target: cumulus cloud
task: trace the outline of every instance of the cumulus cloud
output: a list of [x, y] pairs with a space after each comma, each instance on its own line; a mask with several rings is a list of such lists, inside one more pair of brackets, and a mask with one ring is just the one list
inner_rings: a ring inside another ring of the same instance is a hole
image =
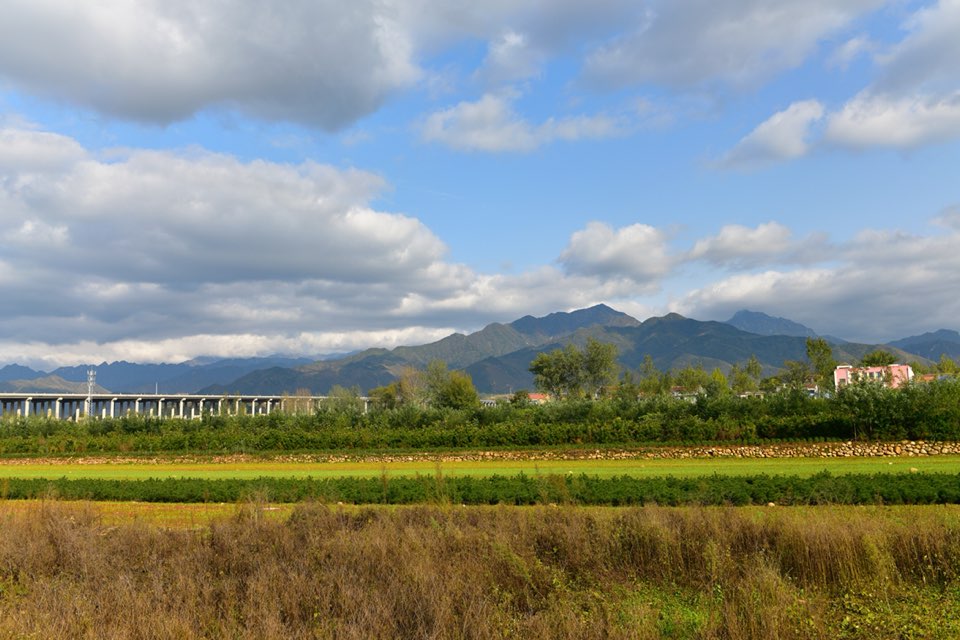
[[493, 85], [533, 76], [549, 57], [572, 52], [608, 37], [639, 11], [631, 0], [536, 0], [522, 3], [494, 0], [480, 4], [463, 0], [358, 0], [351, 2], [296, 0], [278, 5], [242, 0], [197, 4], [180, 0], [109, 0], [79, 5], [61, 0], [38, 2], [12, 0], [0, 25], [0, 78], [21, 90], [92, 109], [112, 117], [167, 125], [208, 109], [228, 109], [262, 120], [295, 122], [332, 131], [342, 129], [380, 108], [392, 95], [431, 81], [437, 72], [429, 67], [433, 57], [465, 41], [487, 40], [489, 52], [479, 74]]
[[551, 118], [538, 125], [534, 125], [521, 117], [513, 108], [513, 95], [486, 94], [476, 102], [461, 102], [453, 107], [430, 114], [422, 126], [421, 133], [424, 140], [441, 143], [458, 150], [494, 152], [528, 152], [556, 141], [574, 141], [584, 139], [600, 139], [624, 135], [628, 129], [625, 123], [608, 115], [576, 116], [561, 118]]
[[765, 260], [784, 253], [789, 249], [792, 233], [787, 227], [775, 222], [768, 222], [753, 229], [739, 225], [725, 225], [716, 236], [699, 240], [695, 244], [689, 255], [690, 259], [703, 259], [715, 264], [737, 263], [760, 259]]
[[956, 0], [940, 0], [918, 10], [904, 24], [909, 34], [889, 51], [878, 56], [878, 60], [882, 66], [882, 73], [874, 88], [876, 93], [900, 96], [915, 92], [934, 94], [952, 93], [960, 89], [960, 72], [955, 61], [960, 58], [960, 38], [956, 37], [960, 29], [960, 3]]
[[155, 340], [128, 339], [109, 342], [71, 341], [53, 343], [0, 341], [0, 361], [20, 363], [47, 371], [57, 367], [124, 360], [141, 363], [164, 362], [180, 362], [212, 354], [226, 358], [258, 357], [267, 354], [286, 354], [298, 356], [343, 352], [367, 348], [374, 344], [386, 347], [432, 342], [450, 334], [452, 330], [448, 328], [409, 327], [404, 329], [381, 331], [308, 332], [293, 335], [229, 334], [199, 334]]
[[0, 216], [9, 228], [28, 211], [27, 221], [14, 226], [24, 240], [42, 235], [73, 240], [70, 246], [47, 256], [23, 251], [20, 259], [101, 276], [124, 272], [128, 277], [147, 282], [237, 281], [253, 278], [296, 279], [320, 277], [359, 282], [426, 269], [446, 251], [442, 242], [413, 217], [374, 211], [365, 203], [383, 187], [381, 178], [358, 170], [340, 170], [310, 162], [291, 166], [262, 161], [242, 162], [231, 156], [197, 151], [184, 153], [134, 151], [103, 161], [88, 155], [56, 172], [15, 171], [0, 197], [13, 206]]
[[602, 222], [590, 222], [585, 229], [575, 232], [560, 257], [560, 262], [569, 273], [590, 276], [599, 276], [612, 279], [623, 278], [650, 288], [655, 287], [659, 278], [669, 272], [675, 261], [668, 253], [667, 240], [662, 231], [645, 224], [634, 224], [617, 230]]
[[677, 305], [679, 311], [696, 317], [723, 318], [742, 308], [759, 309], [816, 327], [821, 332], [861, 341], [886, 341], [928, 330], [955, 326], [960, 307], [956, 291], [960, 289], [960, 233], [939, 237], [916, 236], [900, 232], [879, 230], [863, 232], [850, 242], [836, 247], [832, 259], [837, 265], [828, 267], [807, 267], [794, 270], [768, 270], [756, 273], [738, 273], [700, 287], [688, 293]]
[[955, 61], [960, 58], [960, 3], [956, 0], [942, 0], [934, 5], [921, 8], [906, 23], [908, 35], [888, 51], [875, 57], [881, 68], [878, 80], [862, 91], [829, 117], [825, 135], [827, 140], [835, 144], [857, 148], [880, 146], [899, 148], [908, 148], [960, 138], [960, 71]]
[[846, 41], [836, 48], [830, 56], [828, 60], [828, 66], [842, 70], [846, 70], [855, 59], [868, 54], [876, 49], [876, 45], [866, 35], [860, 35]]
[[6, 162], [0, 172], [0, 202], [4, 267], [0, 290], [6, 303], [0, 316], [0, 333], [28, 342], [55, 335], [74, 335], [96, 340], [140, 337], [163, 338], [170, 332], [251, 331], [264, 326], [281, 333], [300, 330], [314, 318], [330, 319], [330, 326], [343, 328], [349, 308], [362, 308], [365, 302], [379, 314], [399, 304], [406, 291], [420, 291], [428, 297], [442, 297], [473, 277], [467, 269], [445, 262], [446, 245], [414, 217], [374, 210], [368, 203], [383, 187], [383, 179], [370, 173], [307, 162], [295, 165], [243, 160], [197, 149], [178, 152], [136, 150], [110, 153], [109, 160], [99, 158], [68, 138], [30, 130], [2, 130], [0, 139], [18, 141], [2, 149]]
[[682, 88], [715, 83], [736, 87], [752, 86], [781, 71], [798, 66], [813, 52], [820, 41], [848, 26], [855, 18], [882, 5], [882, 0], [813, 0], [805, 2], [769, 2], [765, 0], [738, 0], [734, 2], [716, 2], [709, 0], [670, 0], [649, 3], [646, 18], [636, 28], [591, 53], [586, 62], [584, 72], [589, 81], [607, 86], [620, 87], [651, 82]]
[[528, 78], [538, 74], [546, 56], [542, 51], [533, 46], [528, 35], [511, 30], [507, 30], [498, 37], [489, 43], [487, 54], [478, 73], [487, 83], [497, 86]]
[[[0, 138], [20, 141], [3, 150], [11, 160], [0, 173], [0, 223], [3, 251], [0, 257], [0, 361], [54, 357], [60, 363], [121, 358], [132, 360], [176, 360], [205, 355], [261, 355], [278, 352], [303, 354], [430, 341], [456, 330], [476, 329], [489, 322], [627, 298], [644, 289], [633, 280], [666, 267], [643, 263], [656, 249], [658, 231], [639, 227], [618, 232], [622, 256], [603, 254], [592, 268], [588, 263], [588, 234], [573, 238], [566, 257], [567, 271], [551, 265], [517, 275], [483, 274], [446, 259], [446, 245], [414, 216], [375, 210], [368, 204], [384, 186], [380, 176], [308, 162], [297, 164], [251, 161], [198, 149], [175, 151], [113, 150], [100, 157], [69, 138], [25, 129], [0, 131]], [[621, 275], [606, 274], [596, 265], [619, 263], [629, 270]], [[646, 257], [627, 257], [629, 246]]]
[[[244, 0], [209, 3], [149, 0], [116, 0], [78, 5], [60, 0], [42, 2], [12, 1], [0, 26], [0, 79], [23, 91], [91, 109], [112, 117], [165, 125], [209, 109], [227, 109], [261, 120], [294, 122], [331, 131], [343, 129], [380, 108], [392, 95], [428, 84], [438, 74], [434, 64], [444, 53], [465, 42], [486, 41], [487, 53], [475, 74], [493, 88], [536, 76], [550, 61], [567, 56], [583, 61], [582, 74], [588, 83], [617, 87], [649, 83], [683, 88], [708, 83], [749, 86], [802, 62], [822, 39], [837, 32], [882, 0], [859, 0], [771, 3], [756, 0], [716, 3], [705, 0], [655, 1], [645, 5], [627, 0], [533, 0], [521, 3], [493, 0], [480, 4], [458, 0], [359, 0], [352, 2], [296, 0], [277, 6]], [[569, 121], [565, 129], [594, 125]]]
[[938, 226], [954, 229], [960, 232], [960, 205], [952, 205], [944, 208], [933, 220], [933, 223]]
[[899, 98], [883, 95], [873, 95], [866, 93], [860, 94], [828, 118], [825, 134], [826, 140], [835, 144], [857, 148], [866, 148], [878, 146], [901, 148], [910, 148], [960, 137], [960, 90], [949, 95], [939, 96], [916, 95]]
[[[844, 67], [858, 55], [873, 52], [879, 70], [878, 79], [838, 108], [826, 114], [823, 104], [816, 100], [797, 102], [762, 123], [719, 160], [718, 165], [725, 168], [750, 168], [803, 156], [809, 152], [817, 138], [834, 146], [858, 149], [881, 147], [907, 149], [960, 138], [960, 72], [954, 62], [960, 55], [960, 1], [943, 0], [932, 6], [921, 8], [906, 21], [907, 36], [884, 52], [877, 52], [879, 47], [864, 36], [852, 38], [836, 49], [829, 61], [831, 65]], [[821, 131], [813, 128], [823, 120]]]
[[757, 127], [720, 160], [719, 166], [726, 168], [754, 168], [778, 161], [792, 159], [805, 155], [810, 147], [811, 127], [823, 117], [824, 107], [818, 100], [807, 100], [792, 104], [786, 109], [775, 114]]
[[408, 27], [398, 22], [390, 2], [359, 0], [349, 3], [301, 0], [275, 5], [246, 0], [199, 4], [177, 0], [108, 1], [79, 4], [62, 1], [37, 2], [16, 0], [7, 3], [0, 26], [0, 75], [26, 90], [95, 109], [111, 116], [163, 124], [183, 119], [208, 107], [232, 107], [257, 118], [292, 121], [331, 130], [338, 129], [377, 109], [392, 93], [412, 86], [420, 76]]

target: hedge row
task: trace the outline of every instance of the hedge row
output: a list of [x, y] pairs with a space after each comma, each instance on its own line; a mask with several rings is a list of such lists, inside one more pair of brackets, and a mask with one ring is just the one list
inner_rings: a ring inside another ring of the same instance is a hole
[[206, 416], [199, 420], [145, 418], [137, 416], [75, 423], [50, 419], [8, 417], [0, 421], [0, 455], [40, 455], [115, 452], [213, 452], [492, 448], [659, 443], [753, 442], [775, 439], [960, 440], [960, 381], [950, 380], [893, 390], [869, 384], [851, 386], [830, 398], [812, 398], [801, 392], [784, 392], [761, 399], [742, 399], [729, 395], [701, 395], [693, 401], [661, 396], [652, 399], [560, 402], [540, 406], [504, 405], [465, 410], [406, 407], [365, 412], [347, 408], [326, 408], [310, 415]]
[[0, 482], [1, 497], [16, 499], [49, 497], [109, 501], [180, 502], [234, 502], [256, 496], [269, 501], [288, 503], [310, 500], [364, 504], [403, 504], [426, 503], [528, 505], [554, 503], [589, 505], [763, 505], [773, 503], [787, 505], [830, 504], [960, 504], [960, 475], [920, 474], [831, 475], [825, 472], [812, 477], [780, 476], [714, 476], [689, 479], [577, 476], [452, 477], [301, 479], [264, 478], [248, 480], [152, 479], [135, 481], [80, 479], [6, 479]]

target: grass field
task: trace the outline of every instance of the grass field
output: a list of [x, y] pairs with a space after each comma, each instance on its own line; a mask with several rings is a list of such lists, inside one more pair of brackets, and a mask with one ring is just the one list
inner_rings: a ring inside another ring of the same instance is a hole
[[[135, 502], [97, 502], [83, 501], [76, 504], [78, 509], [92, 509], [103, 526], [137, 523], [168, 529], [196, 529], [204, 527], [219, 519], [235, 517], [246, 510], [256, 509], [264, 516], [273, 520], [286, 520], [296, 508], [296, 504], [274, 503], [157, 503]], [[828, 506], [797, 506], [784, 509], [750, 506], [736, 508], [740, 514], [754, 522], [784, 521], [799, 522], [812, 521], [829, 516], [834, 517], [864, 519], [901, 525], [905, 525], [919, 521], [934, 521], [948, 527], [960, 527], [960, 505], [886, 506], [853, 506], [832, 505]], [[39, 509], [62, 503], [49, 500], [0, 500], [0, 519], [13, 516], [34, 513]], [[346, 504], [332, 507], [337, 511], [347, 514], [355, 514], [365, 509], [389, 511], [411, 507], [379, 505], [375, 506]], [[577, 508], [582, 512], [605, 518], [624, 509], [614, 507], [590, 506]], [[537, 509], [541, 507], [470, 506], [466, 508], [480, 512], [507, 508], [514, 509]], [[664, 510], [679, 513], [689, 511], [690, 507], [663, 507]], [[729, 507], [704, 507], [706, 509], [721, 510]]]
[[937, 456], [921, 458], [873, 458], [687, 459], [665, 460], [644, 459], [624, 460], [525, 460], [445, 461], [441, 463], [428, 459], [399, 462], [362, 461], [354, 462], [321, 462], [311, 463], [276, 461], [173, 463], [160, 461], [147, 463], [135, 462], [112, 463], [105, 459], [93, 464], [70, 462], [45, 463], [18, 460], [14, 463], [0, 461], [0, 478], [46, 478], [138, 480], [148, 478], [251, 479], [261, 477], [335, 478], [340, 477], [378, 477], [384, 474], [390, 477], [434, 475], [439, 471], [446, 476], [539, 475], [581, 473], [603, 477], [626, 475], [636, 477], [691, 477], [715, 475], [792, 475], [806, 477], [825, 471], [835, 474], [910, 473], [960, 473], [960, 456]]
[[[95, 512], [101, 524], [108, 526], [136, 523], [170, 529], [195, 529], [207, 526], [214, 520], [234, 516], [242, 506], [234, 503], [190, 503], [100, 502], [83, 501], [77, 504], [81, 508], [88, 508]], [[49, 500], [0, 500], [0, 519], [17, 515], [28, 515], [58, 502]], [[290, 504], [270, 504], [260, 506], [261, 512], [270, 517], [287, 518], [295, 507]]]
[[930, 639], [952, 640], [960, 637], [960, 543], [957, 507], [635, 508], [412, 506], [408, 507], [332, 506], [309, 502], [289, 509], [255, 501], [190, 509], [180, 525], [168, 526], [171, 504], [163, 512], [138, 504], [102, 505], [47, 500], [13, 505], [0, 501], [0, 637], [151, 638], [545, 638], [610, 639], [701, 638], [705, 640]]

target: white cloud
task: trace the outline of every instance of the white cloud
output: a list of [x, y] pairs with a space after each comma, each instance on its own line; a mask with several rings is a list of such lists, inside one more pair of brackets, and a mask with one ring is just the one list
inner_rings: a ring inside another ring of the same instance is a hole
[[952, 206], [945, 207], [932, 221], [935, 225], [960, 231], [960, 205], [950, 205]]
[[660, 278], [670, 271], [674, 263], [668, 252], [666, 237], [662, 231], [645, 224], [634, 224], [617, 230], [602, 222], [591, 222], [582, 230], [575, 232], [560, 257], [560, 262], [569, 273], [573, 274], [616, 279], [623, 278], [653, 289]]
[[749, 168], [761, 166], [777, 161], [793, 159], [805, 155], [810, 147], [811, 127], [823, 117], [824, 109], [822, 104], [816, 100], [808, 100], [793, 103], [786, 109], [775, 114], [758, 126], [719, 161], [720, 166], [728, 168]]
[[829, 116], [824, 138], [831, 143], [857, 148], [881, 146], [900, 148], [909, 148], [943, 141], [960, 137], [960, 91], [948, 95], [936, 97], [920, 95], [897, 98], [866, 94], [859, 95], [838, 111]]
[[104, 342], [80, 341], [19, 343], [0, 340], [0, 362], [16, 362], [49, 370], [57, 367], [124, 360], [142, 363], [168, 362], [175, 363], [213, 354], [226, 358], [243, 358], [278, 354], [295, 356], [314, 355], [363, 349], [375, 344], [387, 348], [410, 344], [420, 344], [435, 341], [453, 332], [452, 328], [420, 327], [408, 327], [403, 329], [380, 331], [308, 332], [291, 335], [233, 334], [200, 334], [156, 340], [123, 340]]
[[22, 91], [88, 108], [111, 117], [162, 124], [184, 120], [205, 109], [234, 110], [259, 120], [295, 122], [332, 131], [342, 129], [380, 108], [392, 96], [438, 77], [430, 65], [435, 56], [466, 41], [489, 41], [488, 54], [480, 74], [494, 85], [532, 76], [551, 57], [581, 50], [617, 31], [639, 11], [631, 0], [532, 0], [524, 3], [490, 0], [481, 4], [464, 0], [292, 0], [278, 5], [247, 0], [200, 3], [177, 0], [111, 0], [79, 4], [62, 0], [10, 0], [0, 23], [0, 79]]
[[[436, 339], [455, 328], [466, 330], [532, 313], [545, 313], [638, 295], [666, 265], [650, 262], [660, 250], [657, 230], [639, 225], [615, 232], [618, 248], [591, 259], [587, 254], [596, 226], [573, 238], [564, 258], [567, 272], [549, 266], [516, 275], [481, 274], [445, 259], [446, 245], [415, 217], [375, 210], [367, 204], [384, 186], [377, 175], [307, 162], [295, 165], [239, 159], [198, 149], [175, 152], [131, 150], [109, 152], [105, 161], [67, 138], [51, 137], [40, 131], [21, 130], [0, 135], [23, 142], [16, 148], [28, 161], [52, 139], [71, 153], [38, 154], [57, 162], [16, 162], [16, 150], [6, 149], [13, 168], [0, 171], [0, 227], [5, 229], [0, 267], [0, 360], [55, 357], [61, 362], [119, 359], [176, 360], [202, 355], [261, 355], [274, 352], [306, 353]], [[604, 273], [619, 265], [625, 273]]]
[[[824, 106], [815, 100], [797, 102], [760, 125], [719, 161], [719, 166], [748, 168], [779, 160], [793, 159], [807, 154], [810, 150], [814, 124], [825, 119], [822, 135], [823, 141], [837, 146], [858, 149], [881, 147], [907, 149], [960, 138], [960, 68], [954, 63], [960, 56], [960, 0], [942, 0], [936, 4], [918, 9], [907, 22], [908, 36], [887, 51], [874, 56], [880, 71], [878, 79], [837, 109], [824, 116]], [[879, 48], [863, 35], [844, 42], [834, 53], [829, 63], [843, 67], [859, 55]]]
[[956, 63], [960, 55], [960, 0], [943, 0], [920, 9], [907, 21], [908, 35], [888, 51], [876, 56], [880, 69], [880, 78], [829, 116], [825, 139], [835, 144], [857, 148], [878, 147], [910, 148], [960, 138], [960, 68]]
[[792, 233], [788, 228], [776, 222], [767, 222], [753, 229], [739, 225], [725, 225], [716, 236], [697, 241], [689, 255], [689, 259], [705, 260], [718, 265], [769, 260], [790, 250]]
[[876, 93], [901, 97], [914, 93], [938, 95], [953, 93], [960, 89], [960, 70], [955, 62], [960, 58], [960, 2], [956, 0], [941, 0], [918, 10], [905, 24], [909, 34], [888, 52], [877, 56], [882, 68], [882, 75], [874, 87]]
[[412, 86], [420, 77], [408, 28], [397, 21], [393, 3], [364, 0], [349, 3], [301, 0], [279, 4], [242, 0], [212, 3], [185, 2], [180, 0], [108, 0], [92, 3], [13, 0], [6, 5], [0, 27], [0, 75], [28, 91], [92, 108], [115, 117], [161, 123], [184, 119], [208, 107], [232, 107], [257, 118], [294, 121], [331, 130], [338, 129], [377, 109], [392, 93]]
[[683, 88], [718, 82], [732, 87], [750, 87], [781, 71], [798, 66], [814, 51], [819, 42], [846, 27], [857, 17], [881, 5], [881, 0], [811, 0], [804, 2], [770, 2], [766, 0], [741, 0], [721, 2], [710, 0], [668, 0], [648, 3], [647, 18], [631, 31], [592, 53], [587, 60], [584, 74], [594, 82], [616, 87], [652, 82]]
[[496, 86], [526, 79], [538, 74], [546, 58], [545, 52], [539, 50], [531, 43], [528, 35], [511, 30], [507, 30], [489, 43], [487, 54], [478, 73], [487, 83]]
[[424, 140], [441, 143], [459, 150], [495, 152], [528, 152], [556, 141], [574, 141], [584, 139], [600, 139], [624, 135], [629, 128], [617, 119], [605, 115], [579, 116], [549, 119], [538, 125], [531, 124], [514, 111], [512, 106], [513, 96], [487, 94], [475, 102], [462, 102], [452, 107], [429, 115], [420, 131]]
[[690, 291], [677, 305], [678, 311], [695, 317], [724, 318], [742, 308], [761, 310], [815, 327], [822, 332], [860, 341], [885, 341], [929, 330], [955, 326], [960, 313], [960, 298], [955, 294], [960, 288], [960, 233], [939, 237], [925, 237], [890, 231], [865, 231], [849, 243], [835, 247], [832, 259], [838, 266], [765, 271], [760, 273], [736, 274]]
[[865, 35], [860, 35], [846, 41], [836, 48], [830, 56], [828, 60], [828, 66], [842, 70], [846, 70], [855, 59], [868, 54], [876, 49], [876, 45]]
[[22, 128], [3, 127], [0, 124], [0, 172], [37, 172], [56, 171], [74, 163], [85, 156], [85, 152], [81, 145], [72, 139], [58, 134]]
[[67, 227], [62, 225], [52, 226], [40, 220], [25, 220], [18, 228], [14, 228], [6, 232], [2, 237], [8, 245], [20, 245], [35, 249], [56, 249], [66, 245], [69, 235]]
[[312, 318], [333, 318], [331, 326], [347, 323], [347, 306], [366, 303], [381, 314], [411, 290], [431, 298], [442, 297], [471, 279], [469, 270], [443, 262], [447, 247], [415, 217], [373, 210], [367, 202], [383, 188], [383, 180], [374, 174], [309, 163], [290, 165], [262, 161], [244, 162], [227, 155], [195, 150], [182, 152], [132, 151], [111, 154], [109, 163], [82, 149], [75, 141], [41, 132], [2, 130], [0, 138], [19, 142], [3, 150], [8, 162], [0, 172], [0, 219], [6, 268], [0, 291], [5, 303], [0, 314], [0, 335], [31, 342], [52, 335], [75, 335], [97, 340], [127, 336], [164, 337], [164, 332], [249, 331], [259, 327], [284, 333], [302, 328]]

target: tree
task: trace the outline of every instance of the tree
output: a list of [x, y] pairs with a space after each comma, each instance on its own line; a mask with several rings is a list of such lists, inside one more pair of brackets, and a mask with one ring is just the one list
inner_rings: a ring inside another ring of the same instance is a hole
[[577, 398], [586, 394], [592, 397], [598, 397], [615, 382], [617, 373], [617, 349], [615, 345], [602, 343], [590, 338], [582, 350], [572, 343], [561, 349], [556, 349], [551, 352], [538, 354], [530, 364], [529, 369], [534, 375], [534, 381], [537, 388], [559, 398]]
[[744, 371], [753, 379], [759, 383], [763, 372], [763, 366], [755, 355], [751, 355], [744, 368]]
[[406, 366], [401, 369], [396, 382], [397, 388], [398, 404], [422, 407], [428, 403], [428, 390], [424, 376], [424, 372], [412, 366]]
[[399, 385], [397, 380], [386, 385], [370, 389], [368, 394], [374, 407], [381, 409], [393, 409], [399, 406], [401, 402], [400, 400]]
[[925, 374], [932, 373], [936, 372], [937, 366], [936, 364], [931, 368], [922, 363], [917, 360], [911, 360], [908, 364], [911, 368], [915, 374], [920, 375]]
[[363, 410], [364, 403], [361, 399], [361, 391], [358, 385], [350, 388], [346, 388], [340, 385], [334, 385], [327, 394], [327, 399], [326, 404], [332, 409], [336, 411], [359, 412]]
[[526, 389], [522, 389], [513, 393], [510, 400], [510, 403], [515, 406], [520, 406], [522, 407], [530, 405], [531, 401], [529, 393]]
[[688, 366], [676, 372], [674, 379], [677, 385], [686, 393], [700, 393], [705, 389], [710, 381], [710, 376], [703, 368], [702, 363], [699, 363], [695, 366]]
[[834, 374], [837, 364], [833, 356], [832, 348], [828, 342], [822, 338], [806, 338], [806, 351], [807, 357], [812, 366], [815, 381], [821, 391], [828, 389], [832, 389], [834, 385]]
[[959, 365], [945, 353], [942, 353], [936, 367], [938, 372], [943, 374], [956, 375], [960, 369], [960, 365]]
[[470, 409], [479, 406], [479, 396], [468, 373], [461, 371], [451, 371], [441, 383], [434, 396], [433, 401], [434, 406], [453, 409]]
[[706, 395], [713, 397], [724, 395], [730, 392], [727, 378], [720, 368], [714, 368], [710, 374], [709, 379], [704, 387]]
[[861, 359], [860, 366], [865, 367], [884, 367], [889, 366], [897, 362], [896, 356], [886, 350], [878, 349], [865, 354]]
[[640, 393], [640, 388], [631, 372], [627, 369], [621, 376], [616, 386], [614, 396], [619, 402], [628, 404], [636, 401]]
[[783, 383], [780, 377], [776, 375], [772, 375], [761, 379], [758, 385], [760, 391], [767, 393], [774, 393], [779, 390]]
[[387, 385], [369, 390], [369, 396], [377, 408], [391, 409], [401, 406], [411, 406], [420, 407], [429, 406], [461, 409], [474, 407], [479, 404], [479, 396], [469, 375], [461, 371], [450, 371], [443, 360], [432, 360], [423, 371], [411, 366], [402, 367], [396, 380]]
[[782, 382], [791, 388], [797, 390], [802, 389], [813, 376], [814, 374], [810, 364], [805, 361], [786, 360], [784, 363], [785, 372], [781, 375]]
[[579, 396], [582, 392], [581, 374], [582, 370], [582, 353], [574, 344], [568, 344], [566, 348], [558, 349], [548, 353], [539, 353], [530, 364], [529, 369], [534, 375], [534, 383], [537, 388], [557, 398], [567, 398]]
[[583, 371], [582, 378], [586, 389], [592, 398], [597, 398], [603, 396], [611, 385], [616, 381], [618, 372], [617, 358], [618, 352], [617, 347], [613, 344], [600, 342], [590, 337], [583, 351]]
[[640, 393], [646, 396], [650, 396], [667, 393], [670, 387], [668, 376], [656, 367], [651, 356], [647, 353], [640, 368], [640, 377], [638, 385]]
[[739, 394], [756, 391], [758, 388], [758, 380], [753, 377], [750, 373], [749, 364], [742, 368], [735, 363], [731, 368], [729, 378], [731, 387], [734, 393]]

